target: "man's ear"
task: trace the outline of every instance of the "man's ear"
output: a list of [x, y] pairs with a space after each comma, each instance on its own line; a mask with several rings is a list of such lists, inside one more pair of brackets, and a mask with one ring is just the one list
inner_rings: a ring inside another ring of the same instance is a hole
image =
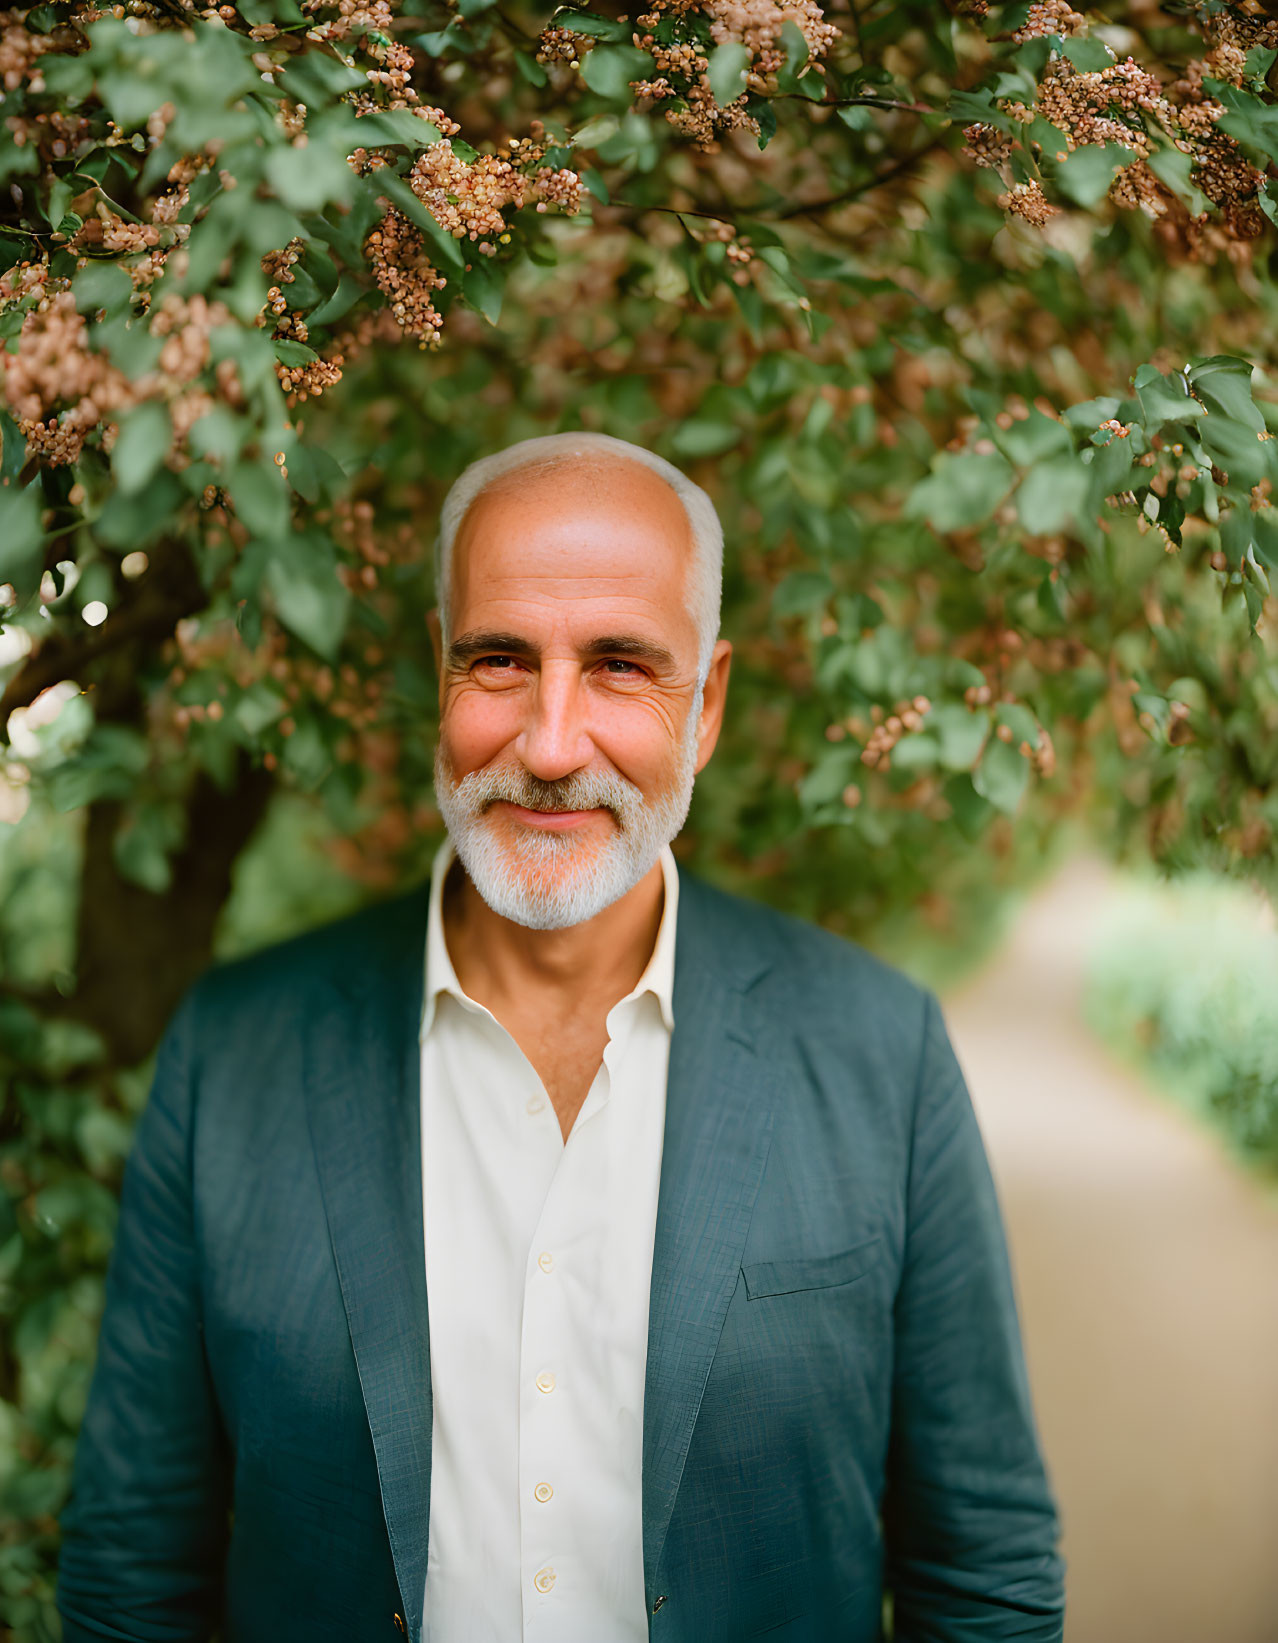
[[723, 719], [731, 660], [732, 646], [729, 640], [719, 639], [714, 647], [704, 689], [699, 728], [698, 755], [694, 771], [699, 772], [708, 762], [717, 743]]
[[426, 621], [437, 672], [442, 671], [442, 634], [439, 609], [435, 607], [428, 611]]

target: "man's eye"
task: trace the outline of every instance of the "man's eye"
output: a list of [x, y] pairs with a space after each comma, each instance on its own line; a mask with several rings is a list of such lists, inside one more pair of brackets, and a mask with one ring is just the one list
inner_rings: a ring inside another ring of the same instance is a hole
[[479, 665], [486, 667], [499, 668], [508, 668], [514, 665], [514, 658], [504, 655], [496, 655], [482, 658]]
[[603, 663], [605, 669], [617, 676], [637, 675], [640, 671], [634, 663], [622, 658], [610, 658]]

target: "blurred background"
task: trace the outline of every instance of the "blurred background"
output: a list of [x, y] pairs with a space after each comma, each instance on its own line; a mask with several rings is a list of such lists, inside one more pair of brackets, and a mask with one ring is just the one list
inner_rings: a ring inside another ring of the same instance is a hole
[[946, 1016], [978, 1110], [1007, 1222], [1040, 1431], [1062, 1512], [1068, 1595], [1067, 1638], [1080, 1642], [1189, 1643], [1215, 1638], [1260, 1643], [1277, 1635], [1278, 1571], [1272, 1554], [1278, 1513], [1278, 1440], [1273, 1367], [1278, 1349], [1278, 1050], [1273, 913], [1262, 896], [1206, 876], [1174, 887], [1113, 869], [1096, 850], [1083, 849], [1019, 903], [997, 952], [945, 995]]
[[468, 460], [528, 435], [589, 427], [663, 453], [712, 493], [726, 529], [724, 630], [736, 643], [727, 726], [675, 850], [685, 867], [864, 943], [940, 991], [986, 1135], [1007, 1216], [1043, 1437], [1065, 1516], [1071, 1643], [1273, 1643], [1278, 1637], [1278, 1435], [1272, 1368], [1278, 1357], [1278, 951], [1272, 917], [1278, 820], [1278, 508], [1278, 20], [1256, 0], [1172, 0], [1077, 10], [1063, 0], [654, 0], [650, 10], [509, 0], [134, 0], [108, 6], [68, 1], [0, 12], [0, 1622], [22, 1643], [56, 1643], [57, 1526], [92, 1363], [121, 1175], [165, 1021], [202, 969], [420, 880], [441, 834], [431, 781], [436, 691], [425, 628], [438, 501]]

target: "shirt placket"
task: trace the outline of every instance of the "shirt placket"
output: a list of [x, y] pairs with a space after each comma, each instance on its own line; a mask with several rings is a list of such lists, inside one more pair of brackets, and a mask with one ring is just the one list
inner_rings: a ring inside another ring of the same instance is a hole
[[[578, 1528], [590, 1505], [579, 1498], [583, 1484], [580, 1426], [582, 1397], [580, 1354], [574, 1350], [572, 1313], [565, 1285], [571, 1264], [586, 1259], [594, 1241], [581, 1219], [596, 1215], [602, 1183], [582, 1179], [592, 1173], [585, 1156], [598, 1156], [586, 1132], [605, 1117], [610, 1074], [603, 1065], [564, 1148], [529, 1249], [525, 1278], [521, 1342], [519, 1468], [521, 1559], [525, 1643], [557, 1643], [564, 1637], [566, 1614], [575, 1613], [583, 1595]], [[578, 1272], [575, 1279], [589, 1281], [589, 1274]]]

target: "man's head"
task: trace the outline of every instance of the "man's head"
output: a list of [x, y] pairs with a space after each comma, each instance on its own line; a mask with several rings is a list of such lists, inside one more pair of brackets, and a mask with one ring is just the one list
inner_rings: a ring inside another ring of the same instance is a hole
[[721, 722], [731, 646], [716, 640], [723, 536], [706, 493], [651, 453], [604, 436], [578, 432], [525, 441], [468, 467], [445, 498], [437, 547], [438, 618], [432, 629], [440, 658], [440, 737], [436, 755], [436, 791], [449, 833], [475, 886], [495, 912], [534, 929], [562, 928], [591, 918], [638, 884], [685, 820], [695, 774], [711, 756]]

